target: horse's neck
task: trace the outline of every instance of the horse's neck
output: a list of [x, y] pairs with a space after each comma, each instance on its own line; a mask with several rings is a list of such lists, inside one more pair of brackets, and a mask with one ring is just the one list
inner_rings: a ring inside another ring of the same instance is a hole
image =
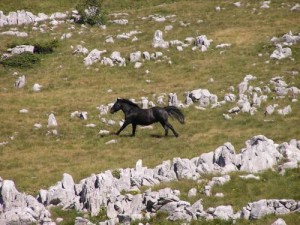
[[129, 106], [131, 105], [124, 104], [122, 108], [123, 113], [124, 111], [125, 116], [131, 113], [140, 109], [140, 108], [133, 106]]

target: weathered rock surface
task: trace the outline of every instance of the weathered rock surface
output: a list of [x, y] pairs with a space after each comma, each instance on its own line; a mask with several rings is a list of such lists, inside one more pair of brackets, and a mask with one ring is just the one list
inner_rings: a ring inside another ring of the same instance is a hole
[[28, 195], [18, 192], [13, 181], [9, 180], [1, 180], [0, 183], [0, 224], [5, 224], [9, 225], [18, 224], [30, 225], [34, 223], [40, 223], [44, 220], [47, 220], [51, 222], [50, 216], [50, 212], [46, 209], [44, 205], [40, 203], [32, 196]]

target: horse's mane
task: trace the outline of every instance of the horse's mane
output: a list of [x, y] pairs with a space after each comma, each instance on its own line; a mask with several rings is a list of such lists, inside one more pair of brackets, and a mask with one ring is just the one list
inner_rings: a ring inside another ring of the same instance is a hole
[[122, 103], [128, 104], [132, 106], [140, 108], [136, 103], [134, 103], [131, 101], [127, 99], [118, 99], [118, 101], [120, 101]]

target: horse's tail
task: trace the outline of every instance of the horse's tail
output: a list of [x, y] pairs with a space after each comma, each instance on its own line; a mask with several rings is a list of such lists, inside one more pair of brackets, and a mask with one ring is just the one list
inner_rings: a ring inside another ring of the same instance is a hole
[[185, 119], [183, 114], [177, 107], [173, 106], [168, 106], [163, 108], [168, 112], [169, 116], [171, 116], [171, 117], [176, 119], [182, 124], [186, 123], [185, 122]]

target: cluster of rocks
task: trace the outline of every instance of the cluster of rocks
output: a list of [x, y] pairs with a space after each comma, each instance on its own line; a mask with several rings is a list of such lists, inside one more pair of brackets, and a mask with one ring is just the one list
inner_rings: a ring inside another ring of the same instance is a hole
[[[77, 45], [76, 49], [73, 52], [73, 54], [88, 54], [84, 59], [83, 61], [85, 66], [89, 66], [95, 63], [99, 62], [103, 65], [112, 67], [115, 66], [119, 66], [124, 67], [127, 65], [126, 61], [127, 61], [125, 57], [122, 57], [120, 52], [116, 51], [113, 51], [109, 57], [103, 56], [103, 54], [108, 52], [105, 50], [101, 51], [97, 49], [93, 49], [89, 54], [88, 50], [80, 45]], [[142, 51], [137, 51], [129, 54], [129, 61], [130, 63], [134, 63], [134, 67], [136, 68], [140, 68], [142, 66], [142, 62], [147, 61], [153, 60], [157, 61], [161, 59], [164, 60], [168, 60], [168, 57], [164, 56], [162, 52], [157, 52], [149, 53], [148, 51], [140, 52]]]
[[[233, 92], [235, 88], [231, 87], [230, 88], [231, 93], [226, 93], [224, 97], [224, 102], [237, 102], [237, 106], [234, 107], [228, 110], [229, 114], [236, 114], [240, 112], [249, 113], [252, 115], [256, 114], [258, 110], [261, 106], [263, 102], [266, 102], [269, 97], [268, 94], [271, 94], [272, 90], [275, 94], [275, 97], [271, 97], [275, 100], [284, 98], [287, 96], [291, 96], [292, 98], [291, 102], [297, 102], [297, 98], [300, 92], [300, 89], [294, 86], [289, 87], [283, 79], [282, 77], [275, 77], [270, 80], [269, 84], [262, 87], [249, 85], [250, 82], [258, 79], [252, 75], [246, 75], [243, 80], [238, 86], [238, 98]], [[265, 115], [269, 115], [273, 114], [278, 104], [267, 105], [264, 112]], [[285, 115], [289, 114], [292, 110], [290, 105], [285, 107], [277, 110], [278, 114]], [[224, 114], [227, 118], [232, 119], [228, 114]]]
[[60, 12], [54, 13], [49, 16], [43, 13], [38, 13], [38, 15], [34, 15], [33, 13], [23, 10], [19, 10], [16, 12], [9, 12], [7, 16], [1, 10], [0, 13], [0, 27], [6, 26], [21, 25], [25, 25], [43, 21], [48, 20], [63, 19], [67, 18], [67, 13], [62, 13]]
[[241, 213], [241, 218], [248, 219], [259, 219], [267, 215], [272, 214], [280, 215], [289, 213], [294, 212], [299, 212], [300, 206], [300, 202], [290, 199], [263, 199], [258, 201], [250, 203], [245, 207], [242, 208]]
[[[114, 224], [118, 222], [123, 223], [138, 219], [149, 218], [160, 211], [168, 212], [170, 220], [189, 220], [201, 218], [233, 220], [239, 218], [256, 219], [271, 213], [284, 214], [299, 210], [300, 202], [292, 200], [263, 200], [249, 204], [235, 214], [231, 206], [220, 206], [204, 210], [200, 200], [193, 204], [179, 199], [180, 192], [168, 188], [157, 191], [148, 190], [141, 194], [121, 194], [121, 192], [139, 193], [142, 186], [152, 186], [164, 182], [177, 180], [182, 178], [195, 180], [201, 182], [201, 174], [211, 174], [220, 173], [225, 175], [219, 177], [215, 177], [205, 186], [203, 191], [209, 196], [214, 185], [221, 185], [229, 181], [230, 177], [227, 173], [234, 171], [242, 171], [254, 173], [269, 169], [279, 164], [283, 168], [296, 168], [300, 159], [300, 141], [293, 139], [289, 143], [275, 144], [272, 140], [258, 134], [246, 142], [246, 146], [237, 155], [232, 144], [226, 143], [215, 150], [191, 159], [181, 158], [176, 158], [166, 161], [152, 169], [143, 166], [141, 159], [137, 162], [135, 168], [129, 168], [112, 171], [109, 170], [99, 174], [93, 174], [76, 184], [71, 175], [65, 173], [62, 180], [47, 190], [40, 190], [37, 200], [17, 192], [12, 181], [3, 181], [1, 185], [2, 201], [0, 201], [0, 210], [6, 213], [0, 214], [0, 218], [7, 222], [11, 218], [17, 218], [25, 224], [29, 221], [50, 221], [48, 212], [43, 206], [56, 205], [66, 209], [72, 208], [82, 212], [89, 212], [93, 216], [98, 215], [102, 208], [106, 209], [109, 220], [101, 224]], [[15, 217], [8, 217], [12, 212]], [[35, 204], [34, 209], [30, 204]], [[19, 207], [23, 210], [15, 210]], [[23, 213], [29, 211], [29, 215]], [[28, 206], [32, 211], [26, 209]]]
[[[134, 67], [139, 69], [142, 65], [142, 61], [146, 61], [155, 60], [156, 62], [162, 58], [165, 62], [166, 61], [171, 64], [171, 60], [167, 56], [163, 56], [163, 52], [158, 52], [150, 53], [147, 51], [138, 51], [130, 53], [129, 57], [124, 58], [125, 57], [121, 57], [121, 53], [117, 51], [112, 52], [111, 57], [104, 57], [101, 60], [101, 54], [106, 52], [106, 50], [100, 51], [97, 49], [92, 50], [89, 54], [87, 49], [81, 45], [77, 45], [76, 49], [73, 52], [73, 54], [88, 54], [84, 60], [85, 67], [100, 61], [104, 65], [109, 66], [113, 66], [117, 65], [122, 66], [126, 66], [126, 58], [130, 61], [128, 62], [135, 63]], [[184, 41], [175, 40], [167, 41], [164, 40], [162, 31], [156, 30], [153, 37], [152, 46], [155, 48], [169, 48], [169, 46], [176, 46], [178, 51], [183, 51], [183, 49], [193, 44], [192, 50], [200, 49], [202, 52], [206, 51], [209, 47], [212, 40], [208, 40], [206, 36], [202, 35], [195, 38], [191, 37], [187, 37]], [[123, 39], [128, 40], [131, 36], [142, 32], [136, 31], [132, 31], [130, 32], [117, 35], [116, 39]], [[114, 40], [112, 36], [108, 36], [105, 41], [107, 43], [114, 43]], [[222, 44], [217, 46], [217, 48], [222, 48], [230, 46], [230, 44]], [[133, 41], [139, 40], [135, 36], [132, 40]]]
[[42, 204], [35, 198], [33, 196], [18, 192], [13, 181], [9, 180], [2, 180], [0, 177], [0, 224], [8, 224], [6, 225], [15, 224], [37, 224], [37, 223], [45, 225], [55, 225], [51, 221], [51, 215], [44, 205]]
[[270, 56], [271, 59], [277, 59], [279, 60], [287, 58], [292, 56], [292, 52], [291, 48], [283, 46], [290, 46], [297, 43], [298, 42], [300, 42], [300, 33], [297, 35], [293, 35], [291, 31], [289, 33], [285, 34], [280, 38], [274, 37], [270, 40], [275, 44], [276, 48]]

